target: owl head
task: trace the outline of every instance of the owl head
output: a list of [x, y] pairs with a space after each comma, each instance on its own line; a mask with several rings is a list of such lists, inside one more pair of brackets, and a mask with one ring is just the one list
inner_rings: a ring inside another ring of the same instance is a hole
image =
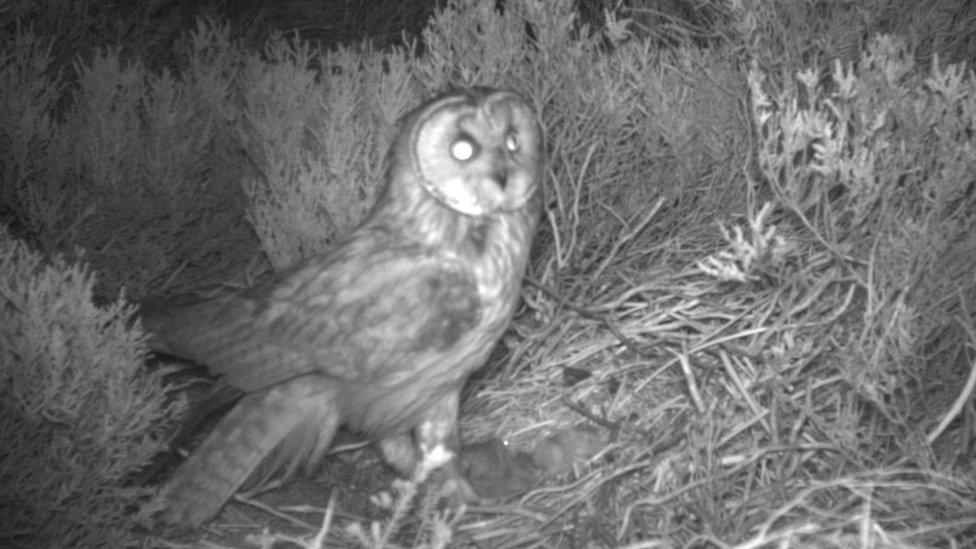
[[481, 217], [520, 210], [537, 194], [542, 174], [542, 134], [533, 110], [523, 98], [512, 92], [488, 88], [469, 88], [439, 95], [421, 105], [402, 119], [399, 133], [391, 151], [389, 180], [385, 195], [400, 203], [394, 195], [422, 194], [454, 212], [468, 216]]

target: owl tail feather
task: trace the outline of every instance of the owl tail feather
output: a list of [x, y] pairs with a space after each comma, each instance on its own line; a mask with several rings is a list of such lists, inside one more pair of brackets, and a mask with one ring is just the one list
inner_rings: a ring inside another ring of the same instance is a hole
[[272, 387], [265, 391], [245, 395], [234, 409], [223, 418], [205, 440], [176, 471], [164, 489], [165, 507], [162, 518], [165, 522], [188, 528], [195, 527], [216, 514], [224, 503], [245, 483], [260, 486], [275, 476], [289, 477], [303, 463], [309, 468], [316, 465], [330, 445], [340, 420], [335, 385], [320, 377], [306, 376]]

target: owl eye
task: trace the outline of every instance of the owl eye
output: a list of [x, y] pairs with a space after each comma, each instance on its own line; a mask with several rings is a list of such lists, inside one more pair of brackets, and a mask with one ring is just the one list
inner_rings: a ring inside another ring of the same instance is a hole
[[518, 135], [514, 132], [510, 132], [506, 135], [505, 144], [506, 148], [511, 152], [517, 151], [519, 147]]
[[462, 138], [452, 143], [450, 150], [451, 155], [455, 160], [462, 161], [470, 160], [474, 156], [476, 151], [475, 146], [468, 138]]

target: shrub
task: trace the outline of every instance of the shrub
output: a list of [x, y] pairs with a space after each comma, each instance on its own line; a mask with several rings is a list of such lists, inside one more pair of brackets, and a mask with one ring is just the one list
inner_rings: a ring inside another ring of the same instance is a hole
[[140, 329], [131, 325], [133, 310], [122, 297], [100, 309], [92, 304], [93, 276], [84, 268], [59, 259], [45, 265], [40, 255], [14, 239], [0, 225], [0, 481], [4, 488], [0, 497], [0, 544], [7, 546], [54, 547], [120, 546], [134, 539], [133, 528], [144, 521], [151, 507], [139, 508], [151, 495], [148, 488], [127, 486], [125, 482], [165, 446], [162, 431], [181, 409], [181, 402], [166, 398], [159, 375], [148, 372], [143, 365], [146, 349]]
[[269, 41], [262, 56], [250, 55], [245, 62], [241, 82], [244, 103], [241, 138], [256, 170], [245, 177], [243, 183], [248, 202], [248, 217], [274, 267], [283, 268], [307, 256], [324, 250], [336, 237], [345, 234], [363, 219], [383, 181], [386, 155], [398, 118], [420, 101], [419, 91], [408, 69], [406, 52], [396, 47], [385, 53], [364, 46], [358, 49], [342, 48], [321, 55], [299, 40], [287, 40], [279, 35]]
[[[226, 53], [231, 49], [225, 30], [201, 23], [184, 53], [190, 60], [190, 68], [178, 78], [167, 72], [152, 74], [138, 61], [123, 62], [118, 50], [100, 50], [91, 60], [76, 66], [77, 85], [67, 90], [66, 75], [52, 71], [49, 43], [23, 30], [0, 43], [0, 94], [7, 98], [0, 106], [0, 139], [10, 145], [0, 152], [2, 195], [7, 201], [6, 219], [47, 254], [74, 253], [77, 247], [87, 250], [86, 258], [100, 274], [95, 291], [98, 299], [109, 298], [125, 285], [132, 296], [142, 297], [151, 289], [185, 290], [184, 281], [227, 277], [228, 269], [239, 269], [253, 255], [253, 238], [244, 221], [239, 179], [243, 162], [231, 139], [230, 120], [236, 117], [231, 96], [235, 58]], [[55, 109], [64, 89], [72, 98], [62, 112]]]
[[[960, 319], [969, 319], [965, 303], [976, 296], [976, 285], [969, 274], [976, 268], [976, 244], [971, 237], [976, 221], [976, 199], [972, 187], [976, 118], [976, 82], [962, 67], [933, 65], [928, 77], [914, 66], [914, 57], [903, 42], [887, 36], [873, 40], [860, 59], [860, 71], [854, 72], [849, 64], [835, 63], [830, 81], [821, 85], [812, 70], [800, 73], [798, 82], [772, 97], [762, 90], [758, 71], [750, 76], [761, 135], [759, 165], [778, 200], [805, 228], [825, 254], [832, 255], [858, 289], [847, 334], [834, 334], [833, 345], [839, 346], [837, 367], [849, 384], [892, 419], [907, 426], [920, 411], [909, 390], [916, 378], [941, 385], [953, 376], [943, 368], [958, 368], [949, 357], [962, 350], [957, 344], [944, 347], [950, 332], [960, 345], [964, 340]], [[805, 106], [794, 99], [798, 95], [810, 98]]]

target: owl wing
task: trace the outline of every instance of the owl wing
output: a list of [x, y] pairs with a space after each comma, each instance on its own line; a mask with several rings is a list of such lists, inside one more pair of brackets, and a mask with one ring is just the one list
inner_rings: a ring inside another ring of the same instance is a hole
[[482, 313], [477, 285], [469, 268], [461, 260], [409, 247], [366, 253], [352, 249], [331, 259], [315, 258], [284, 274], [274, 284], [238, 294], [148, 316], [143, 321], [163, 350], [205, 364], [211, 372], [246, 392], [254, 392], [306, 374], [319, 374], [341, 380], [396, 384], [404, 375], [402, 364], [409, 364], [412, 355], [449, 350], [456, 341], [479, 323]]

